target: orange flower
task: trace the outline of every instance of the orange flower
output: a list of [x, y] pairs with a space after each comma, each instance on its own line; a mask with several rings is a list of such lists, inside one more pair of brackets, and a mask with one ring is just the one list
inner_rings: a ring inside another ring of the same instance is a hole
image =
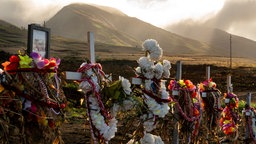
[[4, 66], [4, 70], [6, 70], [8, 65], [12, 62], [6, 61], [3, 63], [2, 64], [3, 68]]

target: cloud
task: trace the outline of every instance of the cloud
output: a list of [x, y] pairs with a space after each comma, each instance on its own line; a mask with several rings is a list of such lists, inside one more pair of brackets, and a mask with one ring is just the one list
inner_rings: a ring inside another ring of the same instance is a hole
[[221, 11], [219, 11], [215, 18], [209, 20], [207, 23], [210, 25], [225, 29], [230, 29], [228, 28], [239, 23], [248, 23], [252, 22], [256, 20], [256, 14], [255, 16], [256, 10], [256, 1], [254, 0], [228, 0], [224, 5]]
[[[36, 23], [41, 24], [55, 14], [60, 8], [60, 6], [56, 4], [43, 3], [39, 5], [37, 4], [35, 0], [1, 0], [0, 3], [0, 19], [2, 19], [18, 26], [25, 26], [25, 27], [30, 23]], [[55, 1], [57, 0], [53, 0], [51, 1]]]
[[193, 27], [198, 28], [196, 27], [204, 26], [221, 29], [230, 33], [233, 34], [241, 36], [254, 40], [256, 40], [256, 14], [255, 16], [256, 10], [256, 0], [226, 0], [221, 10], [214, 14], [208, 15], [205, 16], [200, 19], [188, 19], [182, 20], [170, 26], [168, 26], [168, 29], [170, 29], [178, 33], [179, 32], [183, 33], [183, 32], [188, 29], [183, 29], [189, 26], [190, 28]]

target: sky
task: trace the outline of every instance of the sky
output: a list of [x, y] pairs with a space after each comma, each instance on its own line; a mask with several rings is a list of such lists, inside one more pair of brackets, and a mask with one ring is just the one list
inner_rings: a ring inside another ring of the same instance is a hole
[[256, 40], [256, 0], [0, 0], [0, 18], [18, 26], [26, 27], [30, 23], [43, 23], [43, 21], [47, 21], [63, 7], [71, 3], [78, 2], [83, 2], [89, 4], [94, 4], [108, 6], [118, 9], [129, 16], [137, 18], [154, 25], [163, 28], [168, 25], [174, 24], [189, 19], [198, 22], [205, 22], [214, 27], [220, 28], [228, 32], [242, 36], [251, 39]]

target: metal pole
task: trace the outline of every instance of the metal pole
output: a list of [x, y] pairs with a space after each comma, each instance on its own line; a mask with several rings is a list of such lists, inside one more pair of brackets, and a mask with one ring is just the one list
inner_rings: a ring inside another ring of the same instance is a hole
[[90, 61], [91, 63], [95, 63], [96, 62], [95, 59], [95, 55], [94, 40], [94, 33], [92, 32], [88, 32], [87, 35], [88, 41], [89, 55]]

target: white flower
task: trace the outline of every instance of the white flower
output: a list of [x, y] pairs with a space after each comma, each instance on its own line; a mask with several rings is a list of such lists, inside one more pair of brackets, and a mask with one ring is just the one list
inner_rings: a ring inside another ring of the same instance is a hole
[[143, 144], [155, 144], [155, 140], [154, 135], [153, 135], [149, 133], [145, 133], [143, 138], [140, 139], [140, 143]]
[[151, 84], [154, 82], [151, 80], [145, 80], [145, 90], [150, 91], [151, 89]]
[[135, 71], [136, 71], [137, 74], [141, 74], [142, 73], [141, 68], [142, 67], [136, 67]]
[[3, 74], [4, 70], [0, 68], [0, 74]]
[[123, 110], [125, 111], [130, 110], [134, 107], [136, 103], [131, 99], [127, 99], [123, 101]]
[[160, 79], [162, 77], [163, 71], [163, 65], [161, 63], [157, 63], [154, 68], [155, 76], [156, 79]]
[[147, 71], [150, 69], [151, 69], [151, 67], [155, 64], [147, 57], [139, 57], [141, 58], [137, 61], [143, 72], [144, 70]]
[[163, 60], [163, 77], [165, 78], [169, 78], [170, 77], [170, 73], [171, 65], [170, 61], [166, 60]]
[[161, 137], [148, 133], [145, 133], [143, 138], [140, 139], [140, 143], [143, 144], [164, 144], [164, 143], [161, 138]]
[[156, 125], [156, 120], [154, 116], [152, 114], [148, 114], [147, 116], [148, 117], [144, 119], [143, 125], [146, 132], [150, 132], [155, 129], [157, 124]]
[[147, 105], [149, 109], [153, 114], [163, 118], [169, 111], [170, 107], [169, 108], [168, 103], [160, 103], [162, 104], [157, 103], [154, 99], [145, 94], [144, 95], [145, 99], [144, 101]]
[[148, 78], [146, 79], [150, 79], [154, 78], [154, 69], [152, 68], [150, 69], [146, 72], [144, 73], [144, 77]]
[[114, 104], [111, 108], [110, 112], [111, 116], [115, 117], [120, 109], [121, 108], [119, 104], [114, 103]]
[[128, 81], [130, 80], [128, 80], [123, 77], [119, 76], [119, 80], [121, 81], [122, 87], [124, 91], [127, 95], [130, 95], [131, 91], [132, 91], [130, 87], [131, 87], [131, 83]]
[[142, 46], [142, 47], [144, 51], [148, 51], [150, 55], [150, 59], [154, 61], [159, 61], [157, 60], [161, 59], [163, 51], [162, 48], [161, 49], [157, 41], [153, 39], [148, 39], [146, 40], [145, 40]]

